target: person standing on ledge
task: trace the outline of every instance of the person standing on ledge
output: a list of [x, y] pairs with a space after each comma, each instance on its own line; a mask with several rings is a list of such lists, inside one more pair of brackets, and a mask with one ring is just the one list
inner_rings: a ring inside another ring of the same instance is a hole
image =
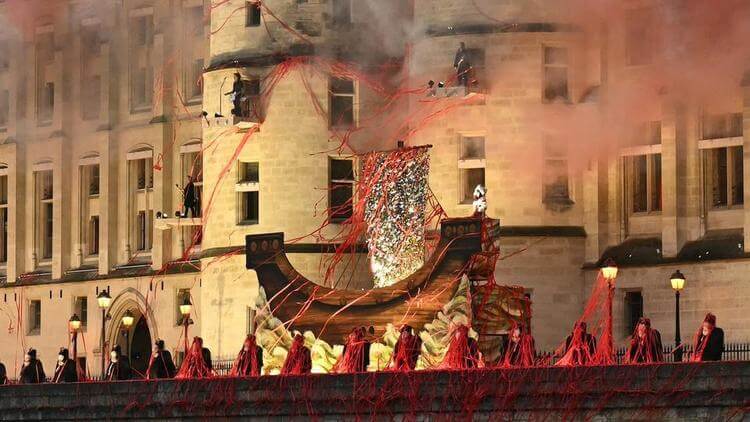
[[46, 376], [41, 362], [37, 358], [37, 354], [36, 350], [32, 348], [26, 354], [24, 358], [24, 362], [21, 370], [19, 382], [22, 384], [37, 384], [46, 382]]
[[460, 324], [453, 330], [447, 352], [440, 366], [441, 369], [465, 369], [482, 367], [483, 365], [478, 347], [477, 341], [469, 336], [469, 329], [466, 325]]
[[716, 326], [716, 316], [709, 312], [705, 318], [695, 337], [692, 361], [696, 362], [715, 361], [721, 361], [724, 349], [724, 333], [722, 329]]
[[75, 362], [69, 358], [69, 350], [61, 347], [58, 356], [58, 361], [52, 381], [54, 383], [69, 383], [78, 381], [78, 377]]
[[649, 318], [641, 318], [639, 319], [632, 337], [626, 356], [626, 363], [632, 364], [637, 363], [654, 363], [663, 361], [663, 352], [660, 332], [658, 330], [651, 328], [651, 323]]
[[587, 323], [584, 321], [579, 321], [574, 324], [573, 332], [566, 338], [564, 351], [560, 360], [557, 365], [560, 366], [578, 366], [588, 364], [592, 362], [596, 349], [596, 338], [591, 334], [587, 332]]
[[459, 48], [455, 54], [454, 63], [454, 68], [456, 69], [457, 79], [460, 86], [468, 87], [469, 83], [469, 74], [471, 67], [469, 56], [469, 52], [467, 50], [464, 42], [461, 42]]
[[182, 191], [183, 195], [183, 205], [182, 218], [188, 218], [188, 212], [190, 212], [190, 217], [194, 218], [198, 217], [197, 206], [198, 204], [194, 182], [192, 175], [187, 175], [187, 179], [188, 181], [184, 188], [180, 188], [178, 184], [175, 186]]
[[417, 336], [412, 333], [412, 327], [408, 325], [405, 325], [401, 327], [399, 338], [394, 348], [392, 362], [389, 369], [407, 371], [415, 369], [421, 352], [422, 340]]
[[535, 343], [531, 334], [527, 333], [525, 327], [522, 323], [514, 322], [504, 349], [504, 356], [499, 367], [509, 368], [510, 367], [526, 367], [533, 366], [536, 360]]
[[234, 363], [230, 372], [230, 376], [240, 377], [259, 376], [262, 374], [263, 362], [263, 349], [257, 345], [255, 335], [248, 334], [240, 351]]
[[110, 353], [110, 361], [105, 373], [105, 380], [110, 381], [122, 381], [131, 379], [131, 369], [127, 357], [122, 355], [121, 348], [118, 344]]
[[176, 368], [170, 352], [165, 349], [165, 345], [163, 340], [157, 340], [154, 345], [147, 372], [147, 379], [160, 379], [173, 378], [176, 372]]
[[366, 372], [369, 365], [370, 343], [365, 337], [366, 331], [364, 327], [359, 327], [352, 330], [347, 339], [342, 355], [333, 368], [333, 373], [347, 373]]
[[305, 346], [304, 338], [302, 334], [297, 333], [294, 338], [293, 342], [283, 366], [281, 369], [281, 375], [303, 375], [311, 373], [312, 367], [311, 352], [309, 348]]
[[241, 104], [243, 95], [244, 87], [240, 73], [235, 73], [232, 91], [226, 93], [223, 95], [229, 95], [231, 100], [233, 104], [233, 108], [231, 112], [234, 116], [241, 117]]

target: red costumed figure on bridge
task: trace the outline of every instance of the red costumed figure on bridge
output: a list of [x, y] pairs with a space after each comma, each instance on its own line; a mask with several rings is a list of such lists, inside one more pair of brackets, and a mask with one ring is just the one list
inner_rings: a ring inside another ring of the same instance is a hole
[[445, 369], [464, 369], [481, 367], [483, 365], [479, 351], [477, 341], [469, 336], [469, 327], [462, 324], [458, 326], [454, 329], [448, 349], [440, 368]]
[[635, 363], [654, 363], [663, 361], [663, 353], [661, 336], [659, 331], [651, 327], [651, 323], [649, 318], [640, 318], [633, 333], [629, 347], [626, 356], [626, 363], [632, 364]]
[[203, 339], [195, 336], [193, 342], [175, 378], [179, 379], [194, 378], [203, 378], [212, 376], [212, 370], [210, 353], [207, 349], [203, 348]]
[[366, 372], [369, 365], [370, 342], [365, 337], [366, 332], [364, 327], [360, 327], [354, 329], [348, 336], [342, 355], [336, 364], [333, 369], [333, 373], [345, 373]]
[[536, 359], [535, 346], [533, 337], [527, 331], [524, 325], [518, 322], [514, 322], [504, 349], [504, 356], [499, 365], [504, 368], [513, 367], [523, 367], [534, 366]]
[[561, 366], [579, 366], [593, 363], [596, 350], [596, 338], [587, 332], [587, 323], [583, 321], [579, 321], [574, 324], [573, 332], [567, 338], [564, 347], [564, 353], [556, 365]]
[[302, 375], [311, 373], [312, 366], [311, 353], [310, 349], [305, 346], [304, 337], [300, 334], [296, 334], [286, 359], [280, 373], [283, 375]]
[[395, 346], [393, 354], [389, 368], [393, 370], [399, 370], [406, 371], [415, 369], [417, 364], [418, 359], [421, 353], [422, 340], [412, 332], [412, 327], [408, 325], [404, 325], [401, 329], [399, 338]]
[[233, 364], [230, 375], [236, 377], [258, 376], [261, 375], [263, 364], [263, 351], [261, 347], [257, 345], [256, 339], [255, 335], [248, 334], [244, 342], [243, 346]]
[[716, 316], [709, 312], [704, 319], [704, 321], [695, 336], [694, 343], [694, 352], [692, 360], [696, 362], [711, 361], [721, 361], [724, 348], [724, 333], [722, 329], [716, 326]]

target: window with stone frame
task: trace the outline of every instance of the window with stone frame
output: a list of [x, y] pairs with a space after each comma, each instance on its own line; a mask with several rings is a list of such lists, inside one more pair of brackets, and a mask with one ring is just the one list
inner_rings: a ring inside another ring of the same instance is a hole
[[485, 185], [485, 169], [486, 165], [485, 154], [485, 136], [481, 134], [463, 134], [459, 136], [459, 158], [458, 162], [459, 176], [459, 203], [464, 204], [471, 204], [474, 200], [473, 196], [474, 190], [478, 184]]
[[95, 120], [99, 119], [101, 111], [102, 83], [100, 75], [91, 75], [82, 80], [81, 92], [82, 96], [81, 107], [81, 115], [83, 120]]
[[190, 295], [191, 291], [189, 288], [180, 288], [176, 290], [175, 303], [175, 325], [178, 326], [182, 325], [184, 323], [183, 316], [180, 310], [180, 305], [184, 304], [186, 299], [190, 299]]
[[36, 252], [41, 261], [46, 261], [52, 259], [53, 245], [54, 219], [54, 211], [53, 170], [41, 170], [34, 173], [35, 193], [35, 233], [37, 249]]
[[81, 327], [84, 328], [87, 326], [88, 314], [88, 300], [87, 296], [75, 296], [74, 299], [74, 305], [73, 303], [74, 310], [73, 312], [78, 316], [81, 322]]
[[55, 86], [54, 82], [46, 81], [48, 82], [42, 82], [37, 93], [37, 117], [40, 124], [43, 124], [51, 122], [53, 118], [55, 99]]
[[336, 223], [342, 223], [348, 220], [353, 215], [353, 207], [355, 176], [354, 163], [354, 159], [342, 158], [334, 158], [332, 156], [329, 160], [329, 221]]
[[352, 11], [353, 7], [352, 0], [332, 0], [332, 22], [334, 26], [350, 25], [353, 21], [352, 15]]
[[639, 319], [643, 316], [643, 297], [641, 291], [626, 291], [624, 298], [624, 313], [623, 336], [630, 336], [634, 331]]
[[645, 155], [637, 155], [624, 157], [626, 187], [626, 198], [630, 213], [643, 213], [658, 212], [662, 210], [661, 171], [661, 154], [647, 154]]
[[329, 83], [329, 116], [330, 120], [329, 123], [331, 127], [350, 128], [356, 126], [355, 93], [355, 84], [354, 80], [342, 78], [331, 77]]
[[95, 215], [90, 217], [88, 228], [87, 232], [88, 256], [97, 256], [99, 253], [99, 232], [100, 234], [99, 216]]
[[257, 27], [261, 25], [261, 18], [262, 20], [261, 12], [261, 6], [260, 2], [252, 0], [254, 1], [247, 1], [245, 7], [246, 14], [245, 27]]
[[705, 181], [707, 198], [711, 208], [723, 208], [742, 207], [744, 203], [743, 146], [732, 146], [704, 150]]
[[259, 163], [255, 162], [239, 162], [238, 181], [236, 189], [238, 200], [238, 209], [239, 213], [238, 220], [238, 225], [250, 225], [259, 224]]
[[128, 242], [131, 258], [137, 256], [132, 251], [138, 251], [138, 255], [144, 257], [146, 261], [153, 245], [154, 209], [154, 177], [153, 148], [145, 146], [129, 152], [126, 157], [128, 169], [127, 171], [128, 177], [127, 185], [128, 205], [126, 212], [128, 216]]
[[548, 204], [570, 205], [573, 203], [570, 197], [568, 161], [568, 156], [567, 145], [563, 143], [551, 140], [547, 140], [544, 145], [543, 182], [543, 203]]
[[657, 41], [656, 32], [658, 29], [654, 8], [642, 8], [627, 10], [625, 14], [625, 61], [627, 66], [635, 66], [651, 64], [654, 59], [654, 51]]
[[701, 125], [702, 139], [706, 140], [711, 139], [718, 139], [738, 137], [743, 137], [743, 113], [725, 113], [723, 114], [705, 114], [702, 116]]
[[129, 18], [128, 34], [129, 38], [129, 75], [130, 109], [131, 113], [147, 111], [151, 108], [153, 96], [153, 68], [150, 55], [154, 40], [154, 27], [153, 14], [135, 10]]
[[9, 202], [7, 166], [0, 164], [0, 264], [6, 263], [8, 259], [8, 250], [9, 228], [8, 222], [9, 218]]
[[42, 326], [42, 321], [41, 317], [42, 311], [41, 300], [31, 300], [28, 302], [27, 323], [27, 335], [40, 335]]
[[569, 53], [567, 48], [545, 46], [543, 49], [543, 102], [549, 103], [554, 102], [570, 102], [569, 81]]

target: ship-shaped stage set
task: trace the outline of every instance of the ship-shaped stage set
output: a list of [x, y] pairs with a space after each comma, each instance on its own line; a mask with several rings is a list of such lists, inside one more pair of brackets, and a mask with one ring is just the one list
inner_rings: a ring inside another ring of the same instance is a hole
[[[422, 251], [421, 266], [408, 270], [409, 274], [385, 285], [363, 290], [330, 288], [311, 281], [292, 265], [286, 253], [327, 253], [342, 249], [341, 245], [285, 243], [284, 232], [246, 236], [246, 267], [256, 272], [261, 291], [257, 306], [256, 333], [265, 350], [274, 350], [264, 366], [272, 371], [282, 364], [295, 332], [303, 333], [313, 355], [313, 372], [328, 372], [333, 367], [347, 336], [353, 328], [366, 327], [371, 343], [370, 370], [385, 369], [402, 326], [409, 325], [422, 340], [422, 351], [417, 368], [433, 368], [439, 365], [448, 346], [452, 329], [459, 324], [472, 327], [470, 335], [477, 339], [484, 361], [490, 365], [498, 359], [504, 338], [515, 322], [529, 326], [530, 304], [521, 286], [502, 286], [495, 282], [494, 271], [499, 255], [500, 221], [485, 216], [485, 188], [478, 185], [474, 193], [474, 216], [465, 218], [448, 218], [443, 215], [432, 230], [424, 228], [425, 222], [418, 219], [418, 246]], [[364, 159], [364, 173], [379, 173], [375, 176], [360, 178], [357, 194], [368, 198], [353, 204], [355, 218], [361, 205], [366, 231], [350, 249], [360, 253], [367, 253], [370, 260], [392, 261], [390, 257], [376, 256], [372, 250], [382, 250], [372, 238], [372, 226], [382, 221], [371, 217], [383, 210], [394, 209], [392, 201], [402, 201], [401, 208], [425, 210], [425, 199], [412, 194], [416, 186], [427, 192], [428, 146], [367, 154]], [[420, 203], [408, 203], [415, 196]], [[395, 224], [401, 231], [406, 223]], [[406, 161], [421, 163], [417, 167]], [[377, 194], [387, 199], [378, 201]], [[396, 250], [405, 250], [401, 244]], [[402, 233], [399, 238], [409, 238]]]

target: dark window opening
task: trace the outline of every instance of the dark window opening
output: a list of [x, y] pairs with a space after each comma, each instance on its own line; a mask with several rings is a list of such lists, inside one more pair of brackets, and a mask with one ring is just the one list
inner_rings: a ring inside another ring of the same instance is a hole
[[246, 2], [246, 20], [245, 27], [255, 27], [260, 26], [261, 22], [261, 8], [260, 3], [252, 2]]
[[543, 98], [545, 102], [563, 101], [568, 102], [570, 98], [569, 94], [568, 79], [568, 50], [565, 48], [544, 47], [544, 79]]
[[4, 127], [8, 125], [10, 112], [9, 108], [10, 104], [9, 97], [9, 90], [4, 90], [0, 92], [0, 127]]
[[259, 183], [259, 164], [256, 162], [240, 162], [239, 181], [241, 183]]
[[84, 327], [87, 325], [88, 309], [88, 298], [85, 296], [75, 297], [74, 312], [77, 316], [78, 315], [81, 322], [81, 326]]
[[41, 300], [31, 300], [29, 303], [29, 315], [28, 334], [32, 335], [35, 334], [39, 334], [41, 330]]
[[333, 24], [337, 26], [342, 25], [347, 25], [352, 23], [352, 0], [332, 0], [333, 10]]
[[44, 217], [44, 225], [42, 259], [52, 259], [53, 243], [53, 229], [54, 225], [53, 204], [51, 203], [43, 203]]
[[259, 192], [255, 191], [241, 192], [241, 223], [246, 224], [259, 224]]
[[90, 220], [89, 229], [89, 255], [98, 255], [99, 251], [99, 216], [92, 216]]
[[100, 191], [100, 169], [98, 164], [89, 166], [89, 196], [95, 196], [99, 195]]
[[354, 81], [349, 79], [332, 78], [330, 80], [330, 123], [331, 127], [352, 127], [355, 123], [354, 96], [355, 92], [354, 85]]
[[461, 190], [462, 194], [461, 201], [462, 203], [469, 204], [473, 202], [473, 193], [476, 186], [481, 184], [481, 185], [485, 186], [485, 168], [471, 168], [469, 169], [461, 169], [461, 184], [462, 188]]
[[628, 336], [633, 333], [639, 320], [643, 315], [643, 299], [642, 292], [638, 291], [633, 291], [629, 292], [625, 292], [625, 303], [624, 309], [625, 313], [624, 318], [624, 328], [625, 330], [624, 335]]
[[704, 115], [702, 121], [702, 135], [703, 139], [717, 139], [743, 136], [743, 113], [725, 113], [727, 114]]
[[353, 214], [354, 176], [354, 164], [353, 160], [347, 159], [330, 159], [329, 187], [330, 191], [329, 215], [331, 222], [342, 222], [350, 218]]

